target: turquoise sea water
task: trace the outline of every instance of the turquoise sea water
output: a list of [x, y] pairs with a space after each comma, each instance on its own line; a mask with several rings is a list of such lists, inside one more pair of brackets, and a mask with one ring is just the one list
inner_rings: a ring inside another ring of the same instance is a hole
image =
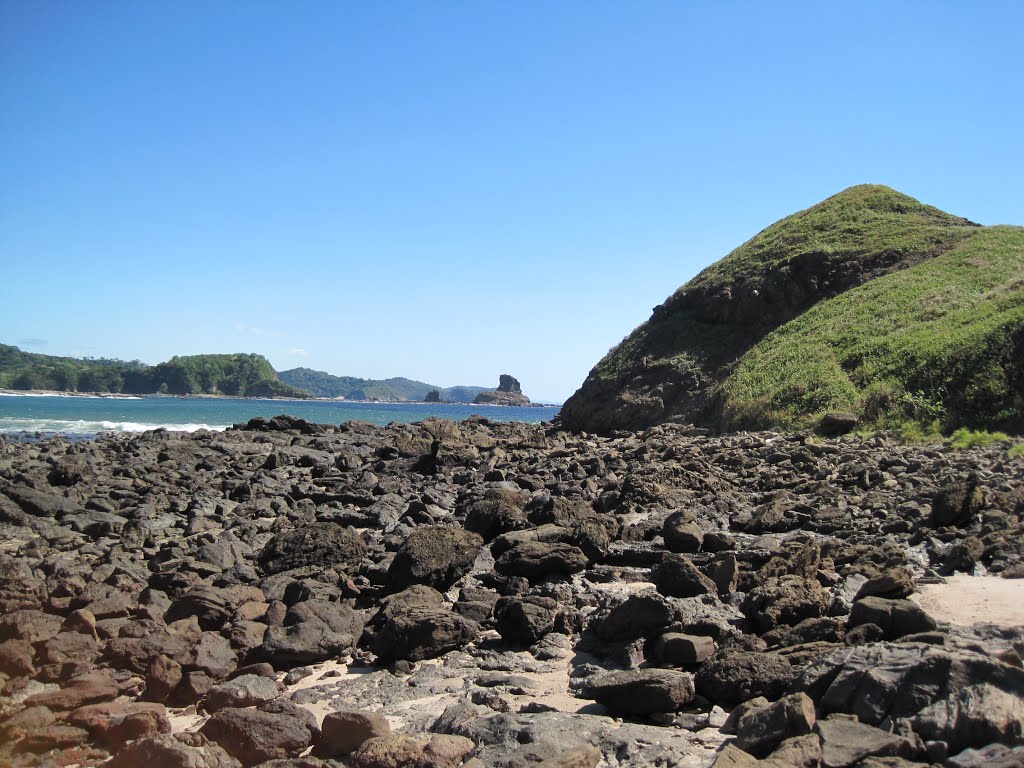
[[286, 413], [317, 423], [339, 424], [353, 419], [383, 425], [392, 422], [415, 422], [432, 417], [461, 420], [478, 413], [496, 421], [517, 421], [535, 423], [552, 420], [559, 411], [559, 407], [508, 407], [452, 404], [340, 402], [334, 401], [295, 401], [219, 398], [147, 397], [83, 397], [40, 395], [0, 395], [0, 433], [55, 433], [88, 437], [104, 431], [137, 432], [159, 428], [178, 431], [205, 429], [220, 430], [258, 416], [269, 417]]

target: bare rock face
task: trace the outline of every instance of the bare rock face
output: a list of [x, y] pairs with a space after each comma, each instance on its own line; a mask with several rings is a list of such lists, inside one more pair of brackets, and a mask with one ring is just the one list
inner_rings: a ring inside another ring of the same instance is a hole
[[498, 387], [495, 391], [479, 393], [474, 400], [474, 404], [482, 404], [516, 406], [525, 406], [530, 404], [530, 399], [523, 394], [520, 383], [515, 377], [507, 374], [501, 374]]

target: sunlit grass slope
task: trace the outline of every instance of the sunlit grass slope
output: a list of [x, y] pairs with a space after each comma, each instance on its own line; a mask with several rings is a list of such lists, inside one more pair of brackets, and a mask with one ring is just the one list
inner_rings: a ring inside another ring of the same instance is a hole
[[770, 333], [744, 355], [720, 387], [718, 400], [721, 425], [729, 428], [774, 426], [799, 427], [812, 425], [824, 411], [855, 411], [865, 423], [885, 427], [915, 424], [927, 430], [963, 427], [1021, 429], [1024, 424], [1024, 227], [992, 227], [979, 229], [939, 256], [906, 269], [879, 277], [819, 304]]

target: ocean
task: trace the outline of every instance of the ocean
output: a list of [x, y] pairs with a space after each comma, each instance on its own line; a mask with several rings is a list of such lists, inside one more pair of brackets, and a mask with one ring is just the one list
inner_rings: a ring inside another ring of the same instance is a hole
[[364, 421], [379, 425], [420, 421], [433, 417], [460, 421], [477, 413], [495, 421], [516, 421], [534, 423], [549, 421], [557, 415], [559, 407], [519, 407], [431, 403], [377, 403], [334, 401], [300, 401], [261, 399], [184, 397], [74, 396], [0, 393], [0, 434], [60, 434], [81, 438], [91, 437], [101, 432], [138, 432], [161, 428], [173, 431], [220, 430], [255, 417], [270, 417], [285, 413], [317, 423], [338, 424], [352, 420]]

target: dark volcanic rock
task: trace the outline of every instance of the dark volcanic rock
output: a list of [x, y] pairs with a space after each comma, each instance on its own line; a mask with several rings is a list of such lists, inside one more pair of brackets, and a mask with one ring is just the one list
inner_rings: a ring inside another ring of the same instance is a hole
[[138, 768], [143, 765], [147, 768], [241, 768], [241, 764], [216, 744], [208, 743], [201, 737], [202, 744], [194, 746], [179, 738], [168, 735], [161, 735], [143, 738], [132, 742], [126, 746], [107, 764], [105, 768]]
[[990, 685], [1020, 702], [1024, 699], [1024, 672], [991, 658], [973, 653], [954, 651], [919, 643], [875, 644], [837, 651], [806, 669], [793, 687], [808, 693], [817, 703], [821, 712], [854, 714], [864, 723], [878, 726], [888, 718], [912, 718], [939, 701], [941, 705], [924, 718], [932, 724], [945, 723], [929, 732], [934, 735], [945, 734], [942, 739], [951, 738], [959, 720], [959, 697], [965, 696], [964, 702], [976, 697], [975, 693], [960, 693], [973, 686]]
[[325, 716], [321, 729], [321, 736], [313, 751], [316, 756], [327, 758], [342, 757], [355, 751], [364, 743], [371, 738], [385, 735], [391, 732], [388, 720], [380, 714], [363, 711], [333, 711]]
[[936, 623], [920, 606], [909, 600], [892, 600], [876, 597], [866, 597], [855, 602], [850, 613], [849, 626], [854, 627], [866, 624], [873, 624], [881, 628], [887, 638], [892, 639], [922, 632], [928, 632], [936, 628]]
[[366, 552], [366, 545], [355, 531], [332, 523], [315, 523], [278, 533], [266, 546], [259, 556], [259, 562], [267, 573], [275, 573], [307, 566], [338, 567], [343, 570], [357, 566]]
[[756, 756], [764, 757], [786, 739], [810, 733], [816, 722], [814, 702], [802, 692], [784, 697], [778, 701], [763, 707], [753, 709], [742, 716], [737, 723], [737, 743], [740, 748]]
[[784, 658], [775, 654], [738, 651], [723, 651], [699, 668], [695, 678], [697, 692], [711, 701], [725, 707], [730, 707], [758, 696], [763, 696], [774, 699], [787, 690], [794, 678], [794, 672], [789, 662]]
[[253, 656], [271, 663], [275, 668], [284, 669], [338, 658], [352, 651], [359, 639], [362, 629], [362, 622], [352, 609], [345, 605], [317, 600], [312, 600], [296, 604], [288, 609], [282, 626], [273, 625], [267, 628], [260, 646], [253, 650]]
[[578, 547], [563, 543], [556, 542], [526, 541], [503, 553], [495, 562], [495, 570], [506, 576], [521, 576], [535, 582], [552, 575], [569, 575], [584, 570], [588, 563], [587, 557]]
[[383, 665], [398, 660], [416, 661], [438, 656], [448, 651], [463, 647], [477, 639], [479, 628], [475, 622], [454, 612], [445, 604], [442, 596], [433, 589], [421, 585], [411, 587], [384, 600], [380, 609], [370, 622], [368, 629], [371, 639], [370, 646]]
[[652, 591], [633, 595], [617, 605], [606, 614], [596, 620], [596, 633], [601, 639], [609, 641], [628, 641], [656, 633], [666, 628], [674, 619], [676, 614], [673, 606], [661, 595]]
[[667, 596], [684, 598], [689, 597], [694, 597], [707, 594], [717, 595], [716, 583], [706, 576], [688, 559], [682, 556], [669, 554], [652, 571], [652, 579], [660, 593]]
[[246, 768], [269, 760], [296, 757], [309, 747], [320, 733], [315, 717], [308, 711], [292, 703], [283, 701], [272, 701], [261, 705], [255, 709], [224, 709], [213, 715], [198, 731], [220, 746]]
[[393, 560], [389, 570], [389, 577], [392, 589], [399, 591], [415, 584], [421, 584], [440, 590], [445, 591], [470, 570], [483, 545], [483, 540], [480, 535], [458, 528], [439, 526], [424, 526], [416, 529], [407, 537]]
[[660, 669], [642, 669], [615, 672], [600, 676], [588, 686], [588, 695], [605, 706], [614, 714], [627, 715], [642, 715], [660, 712], [672, 712], [680, 709], [691, 701], [694, 695], [693, 678], [688, 674], [672, 670]]
[[977, 476], [972, 473], [965, 478], [943, 487], [934, 495], [929, 523], [936, 527], [948, 526], [965, 527], [971, 523], [984, 503], [984, 492], [979, 486]]
[[512, 643], [533, 644], [553, 630], [558, 611], [558, 603], [550, 598], [538, 596], [525, 596], [523, 597], [503, 597], [498, 600], [494, 610], [496, 627], [502, 638]]

